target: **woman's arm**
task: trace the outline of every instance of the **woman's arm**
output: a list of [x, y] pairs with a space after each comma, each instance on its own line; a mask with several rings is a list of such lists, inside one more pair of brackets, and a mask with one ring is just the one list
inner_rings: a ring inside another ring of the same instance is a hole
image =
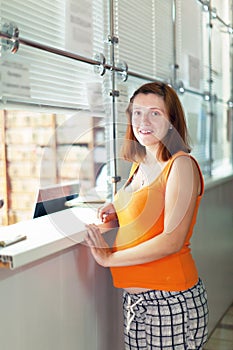
[[86, 242], [91, 246], [93, 255], [97, 262], [103, 266], [128, 266], [137, 264], [141, 264], [156, 260], [177, 252], [182, 248], [191, 223], [195, 208], [197, 197], [200, 192], [200, 177], [199, 172], [195, 163], [191, 158], [184, 156], [176, 159], [173, 164], [168, 178], [165, 196], [165, 214], [164, 231], [159, 235], [134, 247], [112, 253], [111, 250], [99, 233], [98, 227], [94, 226], [89, 226]]

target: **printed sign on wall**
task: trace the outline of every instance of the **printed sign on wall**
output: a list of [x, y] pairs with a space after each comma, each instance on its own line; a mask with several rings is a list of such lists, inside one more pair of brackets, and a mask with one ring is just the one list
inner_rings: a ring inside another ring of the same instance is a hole
[[0, 94], [2, 96], [27, 97], [30, 97], [30, 91], [29, 70], [29, 66], [22, 63], [6, 61], [3, 61], [0, 65], [0, 75], [1, 79]]
[[92, 7], [92, 0], [79, 0], [78, 2], [74, 0], [66, 0], [66, 28], [65, 30], [66, 34], [65, 41], [66, 45], [66, 49], [82, 56], [87, 57], [93, 57], [93, 29], [92, 22], [93, 24]]

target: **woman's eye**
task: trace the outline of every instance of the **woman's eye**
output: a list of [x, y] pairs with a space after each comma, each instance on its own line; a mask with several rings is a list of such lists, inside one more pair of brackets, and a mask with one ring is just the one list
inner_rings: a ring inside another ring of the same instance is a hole
[[133, 112], [133, 116], [137, 117], [141, 116], [141, 112], [142, 111], [136, 110]]
[[155, 117], [159, 115], [159, 113], [155, 111], [152, 111], [151, 114], [152, 117]]

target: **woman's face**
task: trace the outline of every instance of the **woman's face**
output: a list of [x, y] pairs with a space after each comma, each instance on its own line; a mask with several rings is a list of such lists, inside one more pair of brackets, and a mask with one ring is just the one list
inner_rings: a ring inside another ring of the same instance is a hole
[[139, 93], [134, 99], [132, 107], [132, 126], [134, 134], [139, 143], [144, 146], [147, 147], [153, 146], [159, 143], [164, 137], [167, 134], [170, 124], [164, 101], [162, 97], [153, 93], [145, 94]]

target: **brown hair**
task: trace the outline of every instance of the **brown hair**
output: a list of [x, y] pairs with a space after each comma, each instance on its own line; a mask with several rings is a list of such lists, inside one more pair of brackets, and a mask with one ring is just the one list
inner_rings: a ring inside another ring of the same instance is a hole
[[164, 101], [169, 120], [172, 126], [172, 130], [168, 130], [167, 134], [162, 141], [160, 141], [158, 157], [163, 161], [167, 161], [171, 156], [179, 151], [184, 151], [188, 154], [191, 150], [188, 141], [188, 135], [184, 112], [180, 101], [174, 89], [162, 82], [151, 82], [143, 85], [136, 90], [130, 100], [130, 102], [126, 110], [126, 114], [128, 118], [128, 122], [126, 132], [124, 143], [122, 149], [122, 155], [124, 159], [131, 161], [141, 162], [144, 160], [146, 153], [145, 147], [138, 142], [134, 135], [132, 125], [132, 105], [135, 97], [139, 94], [154, 94], [162, 97]]

